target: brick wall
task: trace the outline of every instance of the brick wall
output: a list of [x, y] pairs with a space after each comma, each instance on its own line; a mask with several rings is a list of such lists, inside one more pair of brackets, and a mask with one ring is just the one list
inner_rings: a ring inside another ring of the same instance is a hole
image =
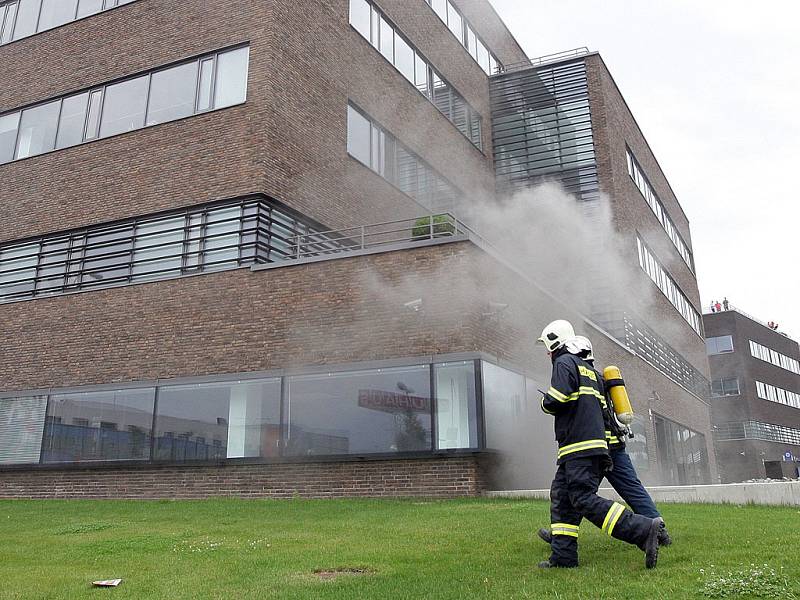
[[334, 462], [196, 466], [155, 466], [122, 468], [19, 471], [0, 471], [0, 498], [73, 498], [196, 499], [220, 496], [259, 498], [326, 498], [360, 496], [377, 497], [437, 497], [441, 498], [479, 495], [485, 487], [483, 469], [477, 456], [446, 458], [428, 458]]

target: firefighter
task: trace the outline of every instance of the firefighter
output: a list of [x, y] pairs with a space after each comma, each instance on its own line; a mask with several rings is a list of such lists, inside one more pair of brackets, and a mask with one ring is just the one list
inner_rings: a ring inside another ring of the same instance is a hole
[[551, 385], [541, 402], [542, 411], [553, 416], [556, 439], [558, 443], [557, 471], [551, 486], [551, 557], [539, 564], [539, 568], [578, 567], [577, 542], [580, 522], [584, 517], [612, 537], [635, 545], [644, 551], [646, 568], [655, 568], [658, 557], [658, 536], [664, 521], [659, 517], [653, 519], [635, 514], [621, 504], [600, 497], [596, 494], [604, 472], [611, 468], [601, 403], [606, 401], [602, 381], [586, 361], [568, 351], [564, 344], [575, 336], [572, 324], [563, 320], [556, 320], [545, 327], [538, 341], [543, 343], [552, 361]]
[[[612, 470], [605, 473], [605, 477], [612, 487], [636, 514], [651, 518], [662, 517], [651, 497], [639, 479], [631, 460], [625, 450], [625, 440], [627, 432], [617, 419], [610, 401], [607, 397], [605, 403], [601, 403], [605, 424], [605, 433], [613, 466]], [[567, 351], [585, 360], [593, 369], [600, 381], [604, 378], [594, 366], [594, 359], [592, 345], [589, 339], [583, 336], [577, 336], [565, 344]], [[660, 546], [669, 546], [672, 542], [666, 528], [661, 528], [658, 540]], [[536, 534], [549, 545], [553, 539], [549, 529], [540, 528]]]

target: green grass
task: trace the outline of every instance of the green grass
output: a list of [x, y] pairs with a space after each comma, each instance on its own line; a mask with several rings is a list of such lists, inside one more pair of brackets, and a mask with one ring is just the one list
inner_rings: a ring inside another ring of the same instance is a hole
[[[767, 564], [790, 580], [785, 597], [800, 593], [800, 513], [797, 509], [741, 506], [666, 505], [662, 507], [675, 543], [662, 551], [657, 570], [646, 572], [641, 551], [605, 536], [586, 521], [581, 528], [581, 569], [538, 571], [534, 565], [548, 556], [547, 548], [532, 532], [548, 521], [548, 503], [534, 501], [470, 499], [449, 501], [399, 500], [260, 501], [227, 499], [204, 501], [0, 501], [0, 598], [316, 598], [499, 598], [619, 599], [634, 598], [703, 598], [701, 570], [723, 572]], [[125, 580], [117, 589], [90, 589], [91, 580], [120, 577]], [[321, 579], [314, 570], [365, 569], [365, 573]]]

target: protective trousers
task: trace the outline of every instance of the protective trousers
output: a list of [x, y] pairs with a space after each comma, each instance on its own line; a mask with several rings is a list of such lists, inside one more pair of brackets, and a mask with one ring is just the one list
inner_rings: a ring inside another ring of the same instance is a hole
[[643, 549], [650, 529], [652, 519], [635, 514], [619, 503], [608, 500], [597, 495], [598, 488], [603, 475], [601, 468], [601, 457], [591, 456], [565, 461], [559, 466], [551, 487], [551, 528], [552, 538], [550, 563], [557, 566], [569, 567], [578, 566], [577, 544], [580, 521], [585, 518], [609, 535]]

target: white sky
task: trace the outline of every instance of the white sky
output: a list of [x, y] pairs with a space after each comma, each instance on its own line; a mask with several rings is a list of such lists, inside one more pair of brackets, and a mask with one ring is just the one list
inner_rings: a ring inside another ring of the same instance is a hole
[[490, 0], [528, 55], [534, 57], [582, 46], [600, 52], [626, 99], [690, 221], [694, 254], [703, 308], [726, 295], [731, 304], [764, 321], [774, 320], [795, 339], [800, 339], [800, 89], [800, 3], [795, 0], [668, 0]]

